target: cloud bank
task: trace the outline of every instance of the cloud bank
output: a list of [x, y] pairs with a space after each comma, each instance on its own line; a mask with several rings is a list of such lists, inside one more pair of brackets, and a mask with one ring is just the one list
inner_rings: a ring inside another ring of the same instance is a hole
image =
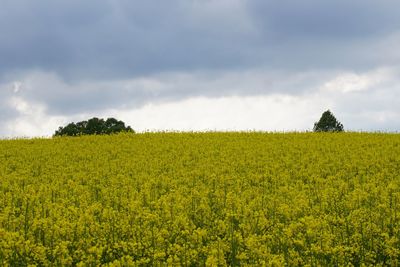
[[313, 0], [300, 1], [235, 0], [107, 1], [49, 1], [8, 0], [2, 2], [0, 13], [0, 115], [0, 136], [35, 136], [50, 135], [58, 126], [73, 120], [85, 119], [89, 116], [113, 116], [124, 119], [139, 130], [153, 129], [186, 130], [248, 130], [308, 130], [324, 110], [330, 108], [347, 129], [395, 131], [400, 129], [399, 87], [400, 51], [397, 47], [400, 40], [400, 4], [395, 1], [344, 1], [324, 2]]

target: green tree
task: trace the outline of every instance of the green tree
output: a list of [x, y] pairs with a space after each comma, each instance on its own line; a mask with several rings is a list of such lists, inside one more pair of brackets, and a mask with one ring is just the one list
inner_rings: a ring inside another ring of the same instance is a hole
[[109, 118], [105, 121], [104, 126], [105, 124], [105, 133], [109, 134], [114, 132], [127, 131], [131, 132], [133, 131], [131, 127], [129, 126], [126, 127], [124, 122], [116, 120], [115, 118]]
[[322, 115], [319, 121], [314, 123], [314, 129], [313, 127], [314, 132], [340, 132], [344, 131], [344, 129], [343, 124], [339, 122], [331, 112], [330, 110], [326, 110]]
[[82, 121], [75, 123], [70, 123], [64, 127], [60, 127], [55, 132], [54, 136], [71, 136], [101, 134], [109, 134], [121, 132], [134, 132], [130, 126], [125, 126], [125, 123], [114, 118], [108, 118], [107, 120], [101, 119], [95, 117], [86, 121]]

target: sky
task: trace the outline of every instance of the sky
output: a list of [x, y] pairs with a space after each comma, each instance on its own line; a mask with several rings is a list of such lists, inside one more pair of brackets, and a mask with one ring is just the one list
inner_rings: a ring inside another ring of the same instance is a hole
[[331, 110], [347, 131], [400, 131], [400, 0], [338, 0], [332, 1], [310, 0], [145, 0], [84, 0], [0, 0], [0, 137], [20, 137], [51, 136], [59, 126], [95, 117], [120, 119], [137, 131], [309, 131], [325, 110]]

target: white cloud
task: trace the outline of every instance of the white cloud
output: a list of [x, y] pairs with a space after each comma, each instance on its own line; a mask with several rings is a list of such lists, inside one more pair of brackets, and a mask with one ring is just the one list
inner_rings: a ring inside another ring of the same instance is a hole
[[66, 118], [61, 117], [57, 116], [52, 116], [46, 113], [46, 107], [42, 104], [30, 102], [20, 97], [13, 96], [9, 99], [8, 104], [11, 109], [15, 111], [16, 115], [14, 119], [9, 121], [4, 125], [5, 131], [3, 129], [3, 136], [7, 136], [9, 137], [16, 136], [23, 137], [46, 136], [50, 136], [54, 130], [58, 128], [61, 124], [65, 123]]
[[310, 129], [314, 115], [319, 112], [320, 108], [314, 105], [310, 105], [310, 101], [306, 99], [284, 95], [273, 95], [269, 96], [256, 96], [244, 97], [234, 96], [230, 97], [210, 98], [200, 97], [192, 98], [181, 101], [168, 103], [150, 104], [146, 105], [140, 109], [120, 111], [116, 110], [111, 110], [105, 113], [114, 116], [118, 116], [130, 124], [136, 129], [140, 131], [151, 130], [182, 130], [186, 131], [229, 130], [259, 130], [276, 131], [305, 130]]
[[37, 112], [43, 112], [43, 107], [39, 106], [35, 106], [30, 103], [19, 97], [11, 97], [10, 102], [9, 100], [10, 107], [14, 109], [20, 114], [25, 115], [29, 115], [33, 114]]
[[387, 68], [385, 69], [380, 69], [365, 73], [361, 74], [351, 73], [343, 73], [339, 75], [333, 79], [327, 82], [323, 85], [322, 90], [333, 91], [338, 91], [344, 93], [355, 92], [367, 90], [379, 85], [385, 82], [393, 79], [394, 74], [392, 70]]
[[12, 89], [14, 93], [18, 93], [20, 91], [22, 84], [21, 82], [17, 81], [13, 83], [12, 88], [14, 89]]

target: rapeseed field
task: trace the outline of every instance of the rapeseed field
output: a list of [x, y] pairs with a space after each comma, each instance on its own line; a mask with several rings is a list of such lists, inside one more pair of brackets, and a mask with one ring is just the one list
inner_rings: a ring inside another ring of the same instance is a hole
[[399, 266], [400, 260], [400, 134], [346, 133], [334, 134], [314, 133], [151, 133], [69, 138], [2, 140], [0, 144], [0, 266], [287, 266]]

